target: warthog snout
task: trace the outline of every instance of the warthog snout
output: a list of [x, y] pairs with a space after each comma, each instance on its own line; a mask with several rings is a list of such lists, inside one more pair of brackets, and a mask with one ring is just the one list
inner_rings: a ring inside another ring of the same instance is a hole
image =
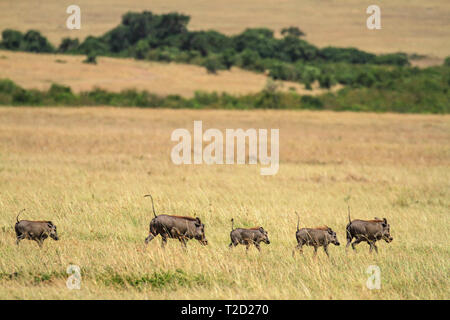
[[49, 235], [53, 240], [58, 241], [60, 239], [58, 235], [57, 230], [55, 225], [52, 225], [52, 227], [49, 233]]

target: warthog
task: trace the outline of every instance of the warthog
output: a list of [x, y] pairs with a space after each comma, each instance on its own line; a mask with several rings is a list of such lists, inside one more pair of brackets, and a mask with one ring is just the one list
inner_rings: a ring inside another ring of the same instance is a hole
[[340, 244], [337, 238], [336, 232], [327, 226], [318, 227], [314, 228], [305, 228], [299, 229], [299, 216], [297, 212], [296, 212], [298, 220], [297, 223], [297, 229], [296, 233], [297, 245], [293, 251], [293, 257], [296, 249], [303, 253], [303, 245], [314, 246], [314, 256], [318, 255], [317, 254], [317, 249], [321, 246], [323, 246], [324, 250], [329, 258], [328, 245], [331, 243], [337, 246], [341, 245]]
[[168, 215], [163, 214], [157, 216], [154, 207], [153, 199], [151, 195], [147, 195], [144, 197], [150, 197], [152, 201], [152, 205], [154, 217], [150, 223], [148, 236], [145, 240], [146, 245], [159, 234], [162, 238], [162, 247], [165, 247], [168, 238], [177, 239], [181, 242], [182, 246], [186, 247], [186, 242], [190, 239], [196, 239], [203, 245], [207, 245], [208, 242], [205, 236], [205, 226], [198, 217], [195, 218], [191, 217]]
[[240, 228], [234, 229], [234, 219], [231, 219], [232, 225], [232, 230], [230, 233], [231, 243], [229, 244], [229, 248], [232, 248], [240, 244], [246, 245], [247, 252], [251, 244], [254, 244], [257, 249], [261, 252], [260, 241], [270, 245], [270, 241], [268, 237], [268, 233], [263, 227], [247, 228], [249, 229]]
[[18, 220], [19, 215], [26, 209], [22, 209], [19, 213], [16, 218], [15, 230], [16, 234], [16, 244], [19, 245], [20, 240], [26, 239], [33, 240], [37, 242], [40, 248], [41, 248], [45, 239], [49, 237], [55, 240], [59, 240], [56, 226], [50, 221], [40, 221]]
[[[356, 251], [355, 246], [361, 242], [366, 241], [370, 246], [369, 252], [372, 252], [374, 248], [378, 254], [378, 249], [375, 243], [379, 240], [384, 240], [388, 243], [393, 242], [393, 238], [390, 234], [390, 226], [388, 223], [386, 218], [380, 219], [376, 217], [374, 220], [361, 220], [357, 219], [352, 221], [350, 215], [350, 207], [348, 210], [348, 218], [349, 222], [346, 228], [347, 240], [346, 249], [351, 244], [353, 249]], [[357, 239], [352, 243], [353, 238]]]

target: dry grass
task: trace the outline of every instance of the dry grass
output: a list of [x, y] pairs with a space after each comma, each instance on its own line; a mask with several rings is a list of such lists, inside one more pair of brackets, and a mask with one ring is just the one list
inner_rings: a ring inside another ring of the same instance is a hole
[[208, 1], [200, 0], [154, 0], [150, 2], [145, 0], [124, 1], [120, 0], [78, 0], [77, 4], [82, 8], [82, 30], [71, 31], [66, 28], [65, 23], [67, 18], [66, 9], [74, 1], [48, 0], [44, 3], [27, 1], [3, 0], [0, 4], [0, 30], [12, 28], [24, 31], [33, 28], [41, 31], [54, 43], [58, 45], [62, 37], [76, 37], [83, 38], [89, 35], [100, 35], [119, 24], [122, 13], [129, 11], [151, 10], [156, 13], [165, 13], [175, 11], [191, 15], [190, 28], [195, 29], [216, 29], [229, 34], [238, 33], [248, 27], [268, 27], [277, 31], [286, 26], [298, 26], [307, 33], [306, 39], [319, 46], [333, 45], [338, 46], [353, 46], [376, 53], [401, 51], [435, 56], [442, 58], [450, 54], [450, 13], [450, 2], [446, 0], [432, 0], [428, 1], [418, 0], [377, 1], [382, 13], [382, 30], [374, 31], [366, 29], [366, 8], [374, 2], [362, 0], [348, 0], [344, 1], [332, 0], [323, 1], [309, 0], [300, 1], [292, 0], [230, 0], [224, 1], [212, 0]]
[[[59, 55], [49, 54], [36, 54], [20, 52], [0, 51], [0, 56], [4, 57], [0, 62], [0, 78], [7, 78], [26, 88], [48, 89], [53, 82], [70, 86], [76, 92], [87, 91], [97, 87], [117, 92], [124, 89], [134, 88], [162, 95], [177, 94], [187, 97], [193, 96], [196, 90], [212, 92], [226, 92], [239, 95], [260, 92], [266, 85], [268, 76], [232, 67], [232, 71], [220, 71], [215, 75], [208, 73], [204, 67], [184, 64], [150, 62], [131, 59], [121, 59], [102, 57], [97, 58], [97, 65], [82, 63], [86, 56]], [[314, 83], [313, 90], [306, 90], [302, 84], [279, 80], [280, 90], [285, 91], [292, 89], [301, 94], [315, 95], [328, 91], [319, 87], [318, 83]], [[338, 85], [333, 88], [333, 92], [343, 86]]]
[[[103, 298], [200, 299], [204, 298], [345, 299], [449, 299], [449, 213], [450, 117], [443, 116], [278, 111], [191, 111], [95, 108], [0, 108], [0, 299], [23, 298]], [[175, 166], [170, 161], [172, 129], [183, 127], [192, 130], [193, 120], [203, 120], [203, 128], [280, 128], [280, 172], [274, 176], [260, 176], [256, 166]], [[358, 254], [346, 253], [342, 246], [330, 248], [330, 260], [320, 251], [315, 261], [311, 248], [305, 249], [305, 256], [292, 258], [291, 251], [295, 244], [295, 209], [301, 213], [301, 225], [312, 226], [326, 224], [336, 230], [341, 243], [345, 244], [346, 207], [343, 199], [350, 192], [353, 218], [388, 217], [395, 240], [390, 244], [380, 243], [380, 255], [369, 255], [367, 245], [361, 243]], [[177, 241], [170, 241], [166, 250], [160, 250], [159, 237], [145, 248], [143, 242], [152, 216], [150, 201], [141, 197], [149, 192], [155, 196], [157, 211], [199, 216], [205, 221], [209, 247], [202, 247], [195, 241], [188, 243], [188, 251], [181, 250]], [[23, 241], [17, 249], [13, 228], [16, 214], [21, 208], [28, 208], [22, 218], [54, 220], [62, 238], [58, 243], [47, 239], [42, 250], [30, 241]], [[261, 255], [253, 248], [247, 256], [243, 247], [228, 251], [231, 216], [241, 226], [263, 225], [269, 232], [272, 244], [263, 246]], [[65, 287], [66, 269], [70, 263], [82, 267], [82, 289], [71, 291]], [[367, 266], [380, 265], [382, 278], [382, 290], [368, 290], [365, 286]]]

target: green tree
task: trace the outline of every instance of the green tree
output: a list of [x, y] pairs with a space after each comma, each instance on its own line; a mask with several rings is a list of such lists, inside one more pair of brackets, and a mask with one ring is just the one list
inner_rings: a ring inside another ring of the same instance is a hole
[[135, 52], [135, 57], [138, 59], [144, 59], [148, 53], [150, 49], [150, 47], [147, 41], [143, 40], [139, 40], [136, 45]]
[[2, 39], [1, 46], [6, 49], [11, 50], [19, 50], [22, 42], [23, 40], [23, 34], [20, 32], [15, 30], [9, 29], [5, 29], [2, 33]]
[[297, 27], [290, 26], [292, 27], [284, 28], [281, 30], [281, 34], [285, 36], [291, 36], [296, 37], [298, 38], [307, 35]]

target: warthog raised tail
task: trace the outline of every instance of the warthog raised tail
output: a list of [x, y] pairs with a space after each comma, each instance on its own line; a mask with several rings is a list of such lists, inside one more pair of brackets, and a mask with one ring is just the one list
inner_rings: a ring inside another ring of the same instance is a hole
[[[378, 249], [375, 243], [379, 240], [384, 240], [388, 243], [393, 242], [393, 238], [390, 234], [390, 226], [388, 223], [386, 218], [380, 219], [375, 217], [375, 220], [362, 220], [356, 219], [352, 221], [350, 215], [350, 208], [348, 208], [348, 218], [349, 222], [346, 227], [347, 241], [346, 247], [347, 249], [351, 243], [353, 249], [356, 251], [355, 246], [361, 242], [364, 241], [368, 243], [370, 247], [369, 251], [372, 252], [373, 248], [378, 254]], [[353, 238], [357, 239], [352, 243]]]
[[39, 247], [42, 247], [44, 240], [49, 237], [55, 240], [59, 240], [56, 227], [51, 221], [42, 221], [18, 220], [19, 216], [25, 209], [22, 209], [19, 213], [16, 218], [15, 230], [16, 234], [16, 244], [19, 245], [19, 242], [24, 239], [34, 240], [38, 243]]

